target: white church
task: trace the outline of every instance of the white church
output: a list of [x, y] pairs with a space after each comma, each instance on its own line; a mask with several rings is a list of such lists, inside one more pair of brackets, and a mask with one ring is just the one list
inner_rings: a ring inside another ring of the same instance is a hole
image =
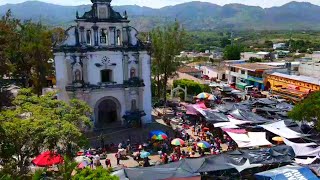
[[82, 16], [76, 15], [76, 25], [69, 28], [66, 32], [66, 38], [64, 42], [54, 48], [54, 55], [57, 85], [59, 91], [58, 95], [58, 99], [68, 101], [73, 98], [78, 98], [88, 103], [92, 108], [94, 112], [92, 119], [96, 129], [107, 127], [112, 123], [118, 123], [124, 125], [129, 122], [142, 124], [151, 122], [151, 113], [152, 109], [151, 100], [151, 57], [149, 53], [147, 45], [143, 44], [137, 37], [138, 33], [136, 29], [130, 26], [126, 11], [123, 15], [113, 10], [110, 4], [112, 0], [91, 0], [93, 4], [91, 10], [87, 12]]

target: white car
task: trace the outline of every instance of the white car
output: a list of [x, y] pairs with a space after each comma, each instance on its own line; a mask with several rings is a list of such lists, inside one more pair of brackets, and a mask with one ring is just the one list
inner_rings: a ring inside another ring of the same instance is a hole
[[268, 98], [275, 101], [276, 101], [280, 103], [282, 102], [286, 102], [287, 100], [278, 95], [272, 95]]

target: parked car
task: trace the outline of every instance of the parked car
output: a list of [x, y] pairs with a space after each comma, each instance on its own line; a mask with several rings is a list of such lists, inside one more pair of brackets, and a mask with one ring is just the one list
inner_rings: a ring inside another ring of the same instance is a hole
[[211, 79], [210, 78], [208, 75], [204, 75], [203, 74], [202, 79], [207, 80]]
[[272, 95], [268, 98], [275, 101], [276, 101], [280, 103], [282, 102], [286, 102], [287, 100], [278, 95]]

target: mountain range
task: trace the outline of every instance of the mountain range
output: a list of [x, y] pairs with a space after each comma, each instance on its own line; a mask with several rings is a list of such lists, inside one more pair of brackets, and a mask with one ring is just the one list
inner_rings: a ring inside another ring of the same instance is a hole
[[[158, 9], [133, 5], [114, 6], [115, 10], [121, 13], [126, 10], [131, 21], [131, 25], [142, 31], [148, 31], [154, 27], [170, 23], [177, 19], [187, 30], [223, 30], [227, 29], [238, 30], [320, 30], [320, 6], [315, 5], [307, 2], [297, 2], [293, 1], [282, 6], [269, 8], [263, 8], [256, 6], [250, 6], [239, 4], [229, 4], [222, 6], [210, 3], [194, 1], [173, 6], [169, 6]], [[36, 1], [27, 1], [27, 2], [16, 4], [8, 4], [0, 6], [0, 14], [2, 15], [10, 8], [13, 15], [17, 18], [25, 20], [30, 19], [34, 21], [40, 21], [48, 25], [65, 27], [73, 25], [77, 10], [80, 16], [90, 9], [92, 5], [70, 6], [64, 6]]]

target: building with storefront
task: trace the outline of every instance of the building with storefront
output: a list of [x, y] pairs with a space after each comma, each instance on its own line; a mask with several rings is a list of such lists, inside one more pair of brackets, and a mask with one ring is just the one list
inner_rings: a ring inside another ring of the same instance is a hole
[[96, 129], [107, 127], [112, 123], [125, 124], [125, 122], [132, 122], [147, 123], [151, 122], [151, 58], [148, 50], [148, 46], [137, 39], [138, 33], [136, 29], [130, 26], [126, 11], [122, 15], [114, 10], [110, 4], [112, 0], [90, 0], [93, 4], [90, 11], [86, 12], [83, 16], [76, 15], [76, 25], [68, 28], [66, 32], [67, 36], [64, 42], [54, 48], [57, 87], [59, 90], [58, 99], [68, 101], [73, 98], [78, 98], [88, 103], [92, 108], [94, 112], [92, 119]]
[[231, 84], [235, 84], [236, 88], [241, 89], [245, 89], [246, 86], [253, 86], [259, 89], [265, 90], [264, 84], [263, 75], [265, 71], [276, 70], [274, 69], [279, 69], [279, 67], [271, 66], [263, 64], [255, 63], [246, 63], [244, 64], [231, 64], [227, 65], [226, 76], [227, 74], [228, 83]]

